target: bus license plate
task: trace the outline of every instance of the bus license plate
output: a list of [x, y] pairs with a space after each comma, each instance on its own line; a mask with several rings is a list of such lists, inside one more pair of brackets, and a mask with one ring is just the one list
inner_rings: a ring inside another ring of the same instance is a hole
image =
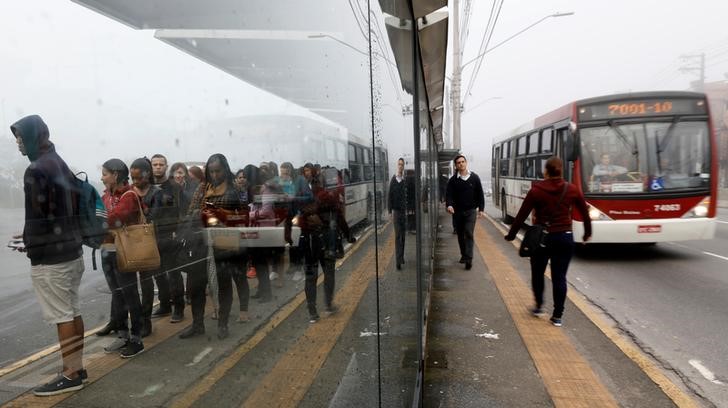
[[642, 225], [638, 226], [638, 233], [657, 233], [661, 232], [661, 225]]

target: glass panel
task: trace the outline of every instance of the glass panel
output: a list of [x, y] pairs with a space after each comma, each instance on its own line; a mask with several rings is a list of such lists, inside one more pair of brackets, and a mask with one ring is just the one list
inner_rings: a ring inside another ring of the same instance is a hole
[[[422, 288], [428, 287], [437, 199], [432, 199], [437, 154], [424, 87], [417, 102], [403, 90], [414, 82], [395, 66], [390, 31], [377, 1], [280, 2], [259, 0], [211, 2], [122, 2], [110, 0], [79, 0], [72, 2], [16, 2], [1, 9], [17, 17], [8, 29], [13, 34], [0, 50], [6, 61], [18, 62], [1, 79], [3, 124], [42, 111], [57, 151], [69, 168], [59, 186], [73, 185], [70, 172], [86, 171], [91, 184], [104, 196], [113, 227], [136, 223], [139, 213], [117, 203], [129, 188], [141, 195], [150, 220], [158, 227], [158, 241], [148, 243], [161, 252], [160, 264], [141, 274], [120, 272], [111, 238], [97, 256], [100, 270], [93, 273], [90, 247], [82, 249], [85, 271], [79, 297], [87, 329], [129, 330], [137, 348], [143, 342], [156, 364], [103, 364], [104, 354], [96, 351], [114, 344], [115, 337], [89, 336], [83, 364], [96, 368], [92, 375], [106, 380], [95, 385], [122, 395], [140, 395], [128, 379], [133, 377], [152, 385], [163, 377], [165, 386], [143, 396], [143, 405], [165, 406], [182, 397], [223, 363], [227, 371], [208, 391], [185, 400], [200, 406], [266, 406], [295, 389], [297, 399], [289, 404], [304, 407], [349, 406], [412, 406], [419, 366]], [[59, 343], [55, 331], [42, 324], [30, 281], [5, 280], [3, 302], [28, 306], [5, 311], [0, 325], [24, 340], [0, 352], [4, 366]], [[0, 183], [7, 209], [2, 227], [6, 237], [22, 233], [25, 221], [23, 175], [31, 161], [20, 155], [6, 125], [0, 146], [5, 162]], [[49, 227], [29, 239], [42, 244], [70, 226], [67, 214], [45, 212], [42, 224]], [[61, 368], [54, 352], [28, 371], [28, 378], [42, 379]], [[22, 255], [6, 251], [0, 258], [7, 270], [28, 272], [31, 263]], [[75, 234], [48, 247], [64, 246], [63, 255], [81, 253]], [[395, 226], [406, 237], [398, 271], [394, 246]], [[93, 406], [93, 393], [76, 392], [73, 406]], [[56, 197], [57, 208], [74, 202], [76, 191]], [[151, 320], [152, 302], [159, 300], [158, 316], [174, 312], [172, 317]], [[425, 238], [425, 248], [418, 260], [415, 233]], [[50, 144], [37, 153], [29, 142], [29, 156], [48, 153]], [[398, 156], [409, 161], [401, 171], [396, 164]], [[34, 204], [49, 199], [49, 194], [38, 194]], [[415, 114], [423, 128], [412, 129]], [[36, 384], [16, 382], [28, 390]], [[134, 323], [127, 327], [127, 310]], [[24, 135], [39, 140], [41, 133]]]
[[542, 130], [541, 135], [541, 152], [548, 153], [554, 152], [552, 148], [553, 129], [548, 129]]
[[539, 151], [538, 147], [539, 141], [539, 134], [537, 133], [532, 133], [528, 138], [529, 147], [528, 148], [528, 154], [533, 154], [538, 152]]

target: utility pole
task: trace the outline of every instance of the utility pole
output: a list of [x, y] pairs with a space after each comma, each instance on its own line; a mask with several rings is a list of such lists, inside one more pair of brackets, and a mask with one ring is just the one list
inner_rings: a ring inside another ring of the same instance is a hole
[[[690, 65], [685, 65], [679, 68], [679, 72], [698, 72], [700, 78], [696, 81], [691, 81], [691, 87], [697, 91], [702, 92], [704, 91], [705, 77], [705, 53], [701, 53], [699, 54], [685, 54], [680, 56], [680, 59], [687, 62], [689, 60], [694, 64]], [[697, 60], [697, 66], [695, 64]]]
[[460, 95], [462, 67], [461, 68], [460, 33], [460, 21], [459, 0], [453, 0], [453, 70], [451, 94], [451, 100], [453, 124], [452, 144], [452, 148], [459, 151], [461, 147], [460, 121], [461, 111], [461, 99]]

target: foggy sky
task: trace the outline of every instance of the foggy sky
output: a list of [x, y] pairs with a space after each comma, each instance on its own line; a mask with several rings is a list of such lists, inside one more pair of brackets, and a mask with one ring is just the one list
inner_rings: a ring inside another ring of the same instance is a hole
[[[465, 100], [465, 113], [462, 120], [463, 151], [472, 155], [471, 164], [482, 174], [489, 173], [491, 143], [516, 127], [576, 99], [622, 92], [663, 90], [688, 90], [690, 81], [697, 80], [697, 72], [681, 74], [677, 69], [691, 63], [679, 60], [680, 55], [706, 52], [706, 81], [726, 80], [724, 73], [728, 72], [728, 32], [725, 21], [728, 11], [728, 2], [663, 0], [633, 1], [623, 0], [601, 1], [553, 0], [546, 1], [506, 0], [491, 41], [494, 45], [545, 16], [559, 12], [575, 12], [573, 16], [547, 19], [487, 55], [470, 95]], [[473, 14], [470, 25], [471, 29], [464, 50], [463, 63], [476, 57], [492, 2], [483, 0], [473, 0]], [[466, 67], [463, 77], [463, 87], [468, 85], [474, 63]], [[469, 113], [467, 108], [496, 95], [504, 98], [488, 101]]]
[[[69, 1], [48, 0], [0, 1], [0, 21], [4, 35], [0, 37], [0, 119], [0, 142], [13, 141], [7, 126], [21, 116], [37, 112], [50, 124], [52, 137], [62, 155], [79, 168], [92, 171], [112, 155], [128, 161], [140, 155], [162, 152], [174, 160], [205, 160], [200, 150], [206, 140], [195, 140], [194, 133], [204, 121], [260, 113], [290, 113], [312, 115], [305, 109], [259, 90], [156, 39], [151, 30], [137, 31]], [[714, 1], [685, 2], [676, 0], [588, 2], [572, 0], [527, 1], [505, 0], [491, 42], [492, 46], [546, 15], [558, 12], [576, 12], [574, 16], [547, 19], [486, 56], [485, 61], [466, 100], [462, 124], [463, 151], [468, 155], [473, 169], [482, 174], [489, 174], [491, 142], [524, 122], [576, 99], [618, 92], [653, 90], [685, 90], [697, 73], [680, 74], [680, 54], [707, 52], [707, 81], [723, 80], [728, 68], [728, 32], [723, 21], [728, 12], [728, 2]], [[492, 1], [473, 0], [469, 35], [464, 47], [463, 62], [476, 56]], [[403, 140], [391, 140], [390, 158], [408, 153], [411, 134], [404, 125], [396, 124]], [[472, 63], [463, 73], [463, 88], [467, 86], [476, 63]], [[381, 112], [391, 116], [400, 108], [387, 102]], [[491, 100], [470, 111], [468, 109], [496, 95], [503, 99]]]

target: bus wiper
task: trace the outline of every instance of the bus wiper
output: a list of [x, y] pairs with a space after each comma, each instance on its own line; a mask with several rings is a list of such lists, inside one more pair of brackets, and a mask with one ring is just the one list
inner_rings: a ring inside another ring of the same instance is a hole
[[630, 143], [627, 136], [624, 133], [619, 127], [619, 125], [615, 125], [613, 120], [607, 121], [607, 123], [611, 129], [612, 129], [616, 132], [620, 139], [627, 147], [631, 149], [632, 156], [636, 156], [638, 153], [636, 146]]
[[682, 118], [681, 116], [676, 116], [666, 131], [665, 135], [660, 143], [657, 151], [658, 155], [665, 150], [674, 132], [675, 127], [679, 123]]

